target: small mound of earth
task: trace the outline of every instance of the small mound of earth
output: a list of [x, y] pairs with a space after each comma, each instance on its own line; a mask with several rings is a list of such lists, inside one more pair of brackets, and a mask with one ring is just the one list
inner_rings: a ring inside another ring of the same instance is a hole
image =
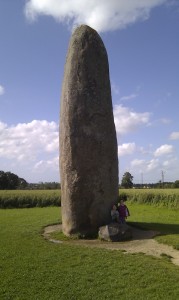
[[125, 253], [143, 253], [147, 255], [155, 256], [161, 258], [161, 256], [165, 254], [167, 256], [172, 257], [171, 260], [174, 264], [179, 266], [179, 251], [174, 249], [170, 246], [159, 243], [152, 238], [160, 233], [156, 231], [147, 230], [147, 231], [139, 229], [134, 227], [130, 227], [132, 231], [132, 236], [133, 236], [132, 240], [123, 242], [108, 242], [102, 241], [98, 239], [82, 239], [63, 241], [51, 239], [50, 234], [53, 232], [62, 232], [62, 224], [57, 224], [59, 225], [54, 225], [48, 226], [44, 228], [43, 236], [50, 241], [56, 243], [63, 243], [67, 244], [80, 245], [90, 247], [103, 248], [111, 250], [122, 250], [127, 252]]

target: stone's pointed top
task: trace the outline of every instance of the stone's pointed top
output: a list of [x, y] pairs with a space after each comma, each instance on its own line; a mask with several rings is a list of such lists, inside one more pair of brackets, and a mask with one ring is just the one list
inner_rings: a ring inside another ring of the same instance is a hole
[[[80, 51], [87, 50], [87, 52], [91, 51], [93, 52], [88, 55], [90, 56], [97, 52], [102, 51], [100, 52], [104, 54], [103, 55], [107, 56], [107, 53], [103, 42], [102, 39], [96, 30], [87, 25], [79, 25], [74, 31], [71, 37], [68, 50], [68, 53], [70, 53], [70, 56], [73, 51], [73, 49], [77, 49], [74, 51], [77, 51], [77, 56]], [[75, 57], [75, 59], [80, 59], [76, 57]], [[106, 58], [104, 60], [108, 61], [106, 59]]]
[[79, 26], [74, 29], [73, 34], [73, 35], [82, 36], [83, 36], [83, 34], [87, 33], [87, 32], [94, 35], [98, 35], [99, 36], [98, 32], [96, 30], [89, 26], [85, 24], [83, 24]]
[[74, 28], [74, 32], [78, 30], [81, 31], [92, 31], [96, 32], [96, 30], [89, 26], [85, 24], [82, 24]]

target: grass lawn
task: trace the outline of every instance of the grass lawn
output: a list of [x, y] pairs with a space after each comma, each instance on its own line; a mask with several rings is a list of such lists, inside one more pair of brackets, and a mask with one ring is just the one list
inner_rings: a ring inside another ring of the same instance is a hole
[[[126, 254], [120, 251], [87, 248], [78, 246], [71, 246], [63, 244], [54, 244], [45, 240], [41, 235], [42, 228], [48, 224], [57, 223], [60, 221], [60, 209], [56, 207], [50, 207], [46, 208], [37, 208], [0, 210], [0, 299], [15, 299], [22, 300], [26, 299], [41, 300], [49, 299], [56, 300], [110, 299], [134, 299], [156, 300], [159, 299], [169, 300], [178, 299], [179, 295], [179, 268], [165, 259], [160, 259], [140, 254]], [[163, 226], [175, 231], [177, 223], [176, 218], [177, 213], [175, 210], [175, 218], [172, 210], [168, 210], [168, 216], [162, 215], [158, 207], [151, 215], [150, 210], [150, 206], [130, 205], [131, 216], [130, 220], [147, 226], [152, 222], [153, 226]], [[144, 210], [149, 208], [149, 212]]]
[[173, 246], [174, 248], [179, 250], [179, 210], [177, 209], [169, 209], [165, 207], [155, 207], [151, 205], [137, 204], [131, 203], [133, 204], [127, 203], [127, 205], [129, 208], [131, 216], [128, 220], [133, 224], [145, 229], [149, 229], [156, 230], [162, 233], [161, 234], [161, 235], [156, 237], [155, 239], [159, 242]]

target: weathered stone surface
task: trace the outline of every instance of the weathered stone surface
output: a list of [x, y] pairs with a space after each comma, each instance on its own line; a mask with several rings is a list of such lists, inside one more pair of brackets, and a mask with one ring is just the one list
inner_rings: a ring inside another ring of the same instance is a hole
[[113, 115], [107, 53], [100, 37], [96, 31], [86, 25], [82, 25], [75, 30], [70, 41], [65, 68], [61, 99], [60, 128], [60, 162], [61, 184], [62, 216], [63, 232], [67, 235], [75, 233], [88, 234], [98, 232], [99, 226], [106, 224], [110, 222], [110, 211], [113, 203], [116, 203], [118, 195], [118, 169], [117, 146], [116, 134]]
[[126, 224], [112, 223], [111, 224], [104, 226], [100, 227], [99, 230], [99, 238], [103, 240], [115, 242], [128, 240], [132, 238], [132, 231], [130, 227]]

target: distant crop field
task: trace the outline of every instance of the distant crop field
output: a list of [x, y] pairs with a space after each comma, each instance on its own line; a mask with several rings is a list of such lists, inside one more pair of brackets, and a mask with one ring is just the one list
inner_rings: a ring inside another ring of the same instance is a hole
[[179, 208], [179, 189], [120, 189], [119, 192], [119, 196], [120, 198], [124, 197], [126, 198], [127, 196], [128, 201], [132, 202], [133, 203], [149, 204], [151, 205], [160, 206], [177, 209]]
[[[57, 206], [61, 205], [61, 190], [0, 190], [0, 208], [27, 208], [36, 207]], [[125, 197], [130, 203], [147, 204], [157, 206], [166, 207], [175, 209], [179, 209], [179, 189], [119, 189], [119, 198]]]
[[61, 199], [60, 190], [0, 190], [0, 208], [24, 208], [37, 207], [56, 206], [60, 206], [61, 204]]

